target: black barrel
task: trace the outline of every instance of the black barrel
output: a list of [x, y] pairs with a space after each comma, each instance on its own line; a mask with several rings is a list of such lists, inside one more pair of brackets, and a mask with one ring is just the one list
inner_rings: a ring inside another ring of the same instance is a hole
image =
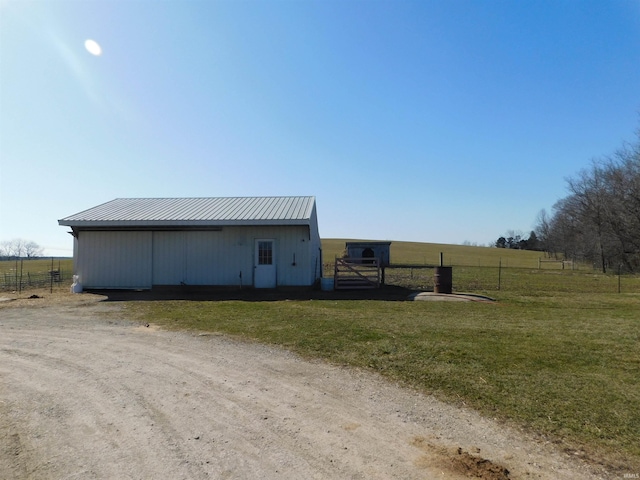
[[434, 292], [437, 293], [452, 294], [452, 266], [435, 266], [434, 283]]

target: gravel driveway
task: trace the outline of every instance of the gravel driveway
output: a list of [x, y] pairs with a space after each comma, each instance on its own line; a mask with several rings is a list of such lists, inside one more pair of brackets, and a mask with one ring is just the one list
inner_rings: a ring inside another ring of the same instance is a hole
[[77, 295], [70, 301], [50, 302], [45, 299], [26, 299], [0, 303], [0, 479], [397, 479], [518, 478], [570, 479], [596, 478], [585, 465], [546, 442], [533, 439], [468, 410], [458, 408], [391, 384], [369, 373], [304, 360], [284, 350], [258, 344], [238, 342], [223, 336], [163, 331], [128, 321], [119, 303], [97, 302], [100, 297]]

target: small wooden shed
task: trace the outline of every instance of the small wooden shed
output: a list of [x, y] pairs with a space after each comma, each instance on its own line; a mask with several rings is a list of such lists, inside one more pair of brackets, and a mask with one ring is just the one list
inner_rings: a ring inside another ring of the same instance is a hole
[[294, 197], [129, 198], [120, 198], [61, 219], [59, 225], [70, 227], [74, 240], [74, 272], [85, 289], [150, 289], [155, 286], [194, 285], [203, 286], [251, 286], [257, 288], [275, 288], [281, 286], [312, 286], [322, 277], [322, 254], [317, 218], [315, 196]]
[[380, 267], [387, 267], [390, 263], [390, 248], [391, 242], [373, 241], [353, 241], [349, 242], [346, 242], [346, 250], [348, 258], [374, 258], [378, 259]]

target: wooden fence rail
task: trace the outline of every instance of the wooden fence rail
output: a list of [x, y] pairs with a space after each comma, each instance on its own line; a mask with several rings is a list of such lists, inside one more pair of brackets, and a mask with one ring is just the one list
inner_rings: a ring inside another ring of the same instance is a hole
[[379, 288], [381, 281], [381, 269], [379, 260], [376, 258], [336, 258], [334, 270], [334, 289], [366, 289]]

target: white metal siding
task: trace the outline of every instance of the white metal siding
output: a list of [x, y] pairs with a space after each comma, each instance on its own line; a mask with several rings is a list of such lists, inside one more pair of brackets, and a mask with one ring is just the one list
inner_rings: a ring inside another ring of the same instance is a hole
[[312, 284], [322, 276], [322, 261], [321, 240], [319, 232], [316, 207], [314, 203], [310, 217], [309, 228], [310, 245], [309, 254], [310, 255], [309, 262], [309, 271], [308, 284]]
[[152, 256], [152, 232], [133, 232], [85, 231], [79, 233], [78, 242], [78, 250], [76, 262], [76, 272], [83, 287], [88, 288], [114, 289], [121, 288], [151, 288]]
[[187, 283], [197, 285], [240, 285], [240, 271], [244, 270], [243, 275], [250, 273], [251, 257], [251, 246], [241, 240], [242, 234], [242, 228], [223, 228], [223, 231], [203, 232], [188, 232], [187, 269]]
[[271, 238], [275, 240], [275, 250], [277, 286], [307, 286], [313, 284], [312, 276], [313, 276], [310, 235], [308, 226], [282, 226], [280, 227], [255, 227], [251, 228], [252, 239], [263, 238]]
[[179, 285], [186, 282], [186, 232], [178, 231], [162, 231], [158, 232], [153, 232], [153, 285]]
[[254, 262], [254, 242], [256, 238], [271, 238], [275, 239], [277, 278], [277, 285], [282, 286], [311, 285], [315, 280], [316, 260], [318, 249], [315, 241], [310, 241], [309, 228], [305, 226], [280, 226], [276, 227], [225, 227], [220, 231], [153, 232], [153, 285], [178, 285], [182, 282], [187, 285], [253, 286]]
[[135, 231], [131, 232], [81, 231], [77, 242], [76, 271], [84, 288], [149, 288], [153, 285], [189, 285], [252, 286], [254, 281], [254, 243], [256, 238], [267, 238], [274, 239], [278, 286], [311, 286], [320, 275], [320, 241], [316, 227], [294, 226], [246, 226], [224, 227], [219, 231]]

